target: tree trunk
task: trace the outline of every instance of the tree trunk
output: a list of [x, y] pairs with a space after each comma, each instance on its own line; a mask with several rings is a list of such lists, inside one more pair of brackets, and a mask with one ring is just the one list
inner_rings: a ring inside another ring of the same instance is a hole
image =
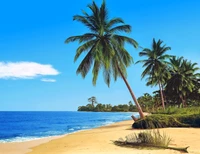
[[137, 107], [138, 111], [140, 115], [140, 118], [144, 118], [145, 117], [143, 112], [134, 94], [132, 90], [125, 77], [119, 67], [120, 66], [116, 66], [118, 67], [118, 70], [126, 85], [135, 103]]
[[187, 106], [187, 100], [185, 95], [184, 100], [184, 104], [186, 108]]
[[163, 94], [161, 84], [159, 80], [159, 86], [161, 98], [162, 105], [164, 110], [165, 110], [165, 106]]
[[167, 101], [167, 98], [165, 93], [163, 89], [164, 89], [163, 86], [164, 85], [161, 85], [163, 94], [164, 101], [165, 103], [165, 107], [167, 103], [168, 105]]
[[185, 100], [181, 94], [180, 97], [180, 98], [182, 102], [183, 108], [186, 107], [186, 98]]

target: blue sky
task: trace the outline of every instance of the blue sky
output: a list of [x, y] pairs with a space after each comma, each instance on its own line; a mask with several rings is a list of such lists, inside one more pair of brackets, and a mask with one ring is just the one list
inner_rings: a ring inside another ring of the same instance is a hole
[[[96, 96], [98, 101], [102, 103], [120, 104], [127, 103], [132, 99], [125, 85], [120, 78], [116, 82], [112, 82], [109, 89], [104, 82], [101, 73], [95, 88], [92, 84], [92, 78], [91, 73], [83, 80], [81, 76], [76, 76], [76, 69], [81, 59], [74, 63], [73, 60], [78, 43], [64, 44], [65, 39], [70, 36], [82, 34], [88, 31], [79, 23], [72, 21], [73, 15], [80, 14], [82, 9], [88, 11], [86, 7], [93, 0], [86, 0], [82, 1], [78, 0], [68, 1], [64, 0], [54, 1], [49, 1], [45, 0], [41, 1], [37, 0], [32, 1], [22, 0], [17, 1], [13, 0], [0, 2], [0, 12], [1, 16], [0, 25], [0, 108], [1, 111], [61, 111], [71, 111], [76, 110], [78, 106], [86, 104], [89, 97]], [[200, 1], [198, 0], [161, 0], [126, 0], [120, 1], [106, 0], [109, 11], [110, 17], [122, 17], [126, 23], [132, 25], [132, 32], [129, 36], [137, 40], [140, 45], [144, 47], [150, 47], [153, 38], [163, 40], [167, 45], [173, 48], [168, 54], [183, 56], [188, 59], [198, 63], [200, 62], [199, 56], [200, 48], [199, 43], [200, 29], [199, 31], [200, 23]], [[157, 88], [145, 87], [145, 81], [141, 80], [140, 76], [143, 69], [140, 64], [136, 65], [132, 65], [128, 70], [128, 80], [137, 97], [146, 92], [150, 93]], [[137, 54], [141, 51], [128, 46], [127, 48], [132, 55], [135, 61], [141, 59]], [[96, 0], [97, 4], [101, 4], [101, 0]]]

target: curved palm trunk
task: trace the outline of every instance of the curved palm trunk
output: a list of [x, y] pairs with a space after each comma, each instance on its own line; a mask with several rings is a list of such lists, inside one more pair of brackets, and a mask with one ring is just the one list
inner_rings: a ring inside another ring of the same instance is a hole
[[160, 81], [159, 82], [159, 86], [161, 98], [162, 105], [164, 110], [165, 110], [165, 106], [163, 93]]
[[140, 115], [140, 118], [144, 118], [145, 117], [143, 112], [134, 94], [132, 90], [125, 77], [119, 67], [117, 65], [118, 69], [118, 72], [119, 70], [120, 74], [124, 81], [133, 99], [137, 107], [138, 111]]

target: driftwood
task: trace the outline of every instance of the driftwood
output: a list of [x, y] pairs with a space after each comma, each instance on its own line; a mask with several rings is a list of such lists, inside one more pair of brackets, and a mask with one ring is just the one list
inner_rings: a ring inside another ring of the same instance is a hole
[[119, 146], [136, 147], [136, 146], [141, 147], [150, 147], [154, 148], [167, 149], [176, 150], [182, 152], [188, 153], [187, 148], [188, 150], [189, 146], [184, 148], [180, 147], [182, 148], [176, 147], [170, 147], [160, 146], [148, 144], [134, 142], [120, 141], [113, 141], [114, 144]]

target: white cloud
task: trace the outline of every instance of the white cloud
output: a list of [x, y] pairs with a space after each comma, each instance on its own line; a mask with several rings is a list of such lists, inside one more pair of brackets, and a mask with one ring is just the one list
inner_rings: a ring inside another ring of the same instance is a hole
[[33, 79], [39, 76], [45, 76], [50, 75], [54, 76], [59, 74], [59, 72], [55, 69], [51, 66], [53, 65], [45, 64], [41, 64], [34, 62], [0, 62], [0, 79]]
[[56, 82], [56, 80], [54, 79], [50, 79], [45, 78], [41, 79], [41, 81], [46, 82]]

